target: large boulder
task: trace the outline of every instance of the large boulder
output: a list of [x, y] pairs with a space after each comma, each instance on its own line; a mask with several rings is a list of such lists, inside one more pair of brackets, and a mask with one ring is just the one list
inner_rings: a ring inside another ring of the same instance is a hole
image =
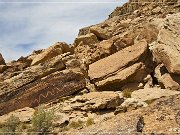
[[64, 53], [71, 52], [72, 52], [72, 51], [68, 44], [67, 44], [63, 42], [58, 42], [56, 43], [52, 46], [51, 46], [48, 48], [42, 51], [41, 53], [34, 56], [29, 57], [29, 59], [32, 59], [32, 61], [31, 65], [36, 65], [40, 63], [44, 63], [44, 62], [49, 60], [54, 57]]
[[167, 69], [169, 73], [180, 74], [180, 30], [179, 32], [180, 26], [180, 13], [178, 13], [176, 14], [170, 15], [168, 16], [159, 24], [160, 30], [158, 37], [157, 43], [153, 43], [152, 48], [153, 54], [159, 63], [163, 63]]
[[168, 73], [167, 69], [166, 68], [163, 64], [159, 65], [155, 68], [155, 75], [154, 75], [158, 82], [161, 87], [164, 88], [174, 90], [180, 90], [180, 76], [178, 75]]
[[97, 35], [95, 35], [92, 33], [89, 34], [80, 36], [79, 36], [75, 39], [74, 44], [75, 47], [79, 45], [80, 44], [89, 45], [90, 44], [94, 44], [99, 42], [96, 36]]
[[147, 72], [148, 72], [147, 68], [144, 62], [145, 61], [151, 57], [149, 55], [147, 59], [148, 51], [147, 43], [144, 39], [136, 44], [126, 48], [120, 51], [109, 56], [94, 63], [89, 66], [89, 71], [88, 71], [90, 79], [99, 87], [103, 87], [109, 89], [119, 87], [121, 87], [127, 83], [134, 82], [141, 82], [146, 75], [147, 77]]

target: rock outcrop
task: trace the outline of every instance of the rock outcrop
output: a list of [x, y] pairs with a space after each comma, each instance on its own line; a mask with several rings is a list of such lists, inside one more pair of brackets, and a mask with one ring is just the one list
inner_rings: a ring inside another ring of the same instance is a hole
[[89, 76], [91, 80], [95, 83], [97, 87], [103, 87], [104, 91], [106, 88], [106, 90], [110, 89], [117, 90], [127, 83], [134, 82], [141, 82], [146, 75], [152, 70], [145, 65], [145, 61], [149, 61], [146, 59], [149, 59], [148, 53], [147, 42], [143, 40], [133, 45], [122, 50], [110, 56], [100, 60], [94, 63], [89, 66]]
[[169, 73], [180, 74], [180, 33], [179, 29], [180, 25], [180, 13], [172, 15], [170, 15], [166, 17], [160, 25], [160, 29], [159, 31], [157, 43], [154, 43], [153, 50], [152, 50], [155, 57], [158, 61], [163, 63], [167, 69]]
[[1, 101], [0, 106], [0, 113], [1, 115], [17, 109], [20, 109], [26, 107], [35, 107], [41, 104], [55, 99], [61, 97], [70, 95], [77, 91], [78, 91], [84, 88], [85, 86], [85, 82], [84, 78], [82, 74], [71, 71], [65, 70], [61, 72], [57, 72], [46, 77], [24, 86], [16, 90], [18, 94], [14, 95], [10, 97], [6, 97], [10, 100], [4, 99], [8, 101], [4, 102]]

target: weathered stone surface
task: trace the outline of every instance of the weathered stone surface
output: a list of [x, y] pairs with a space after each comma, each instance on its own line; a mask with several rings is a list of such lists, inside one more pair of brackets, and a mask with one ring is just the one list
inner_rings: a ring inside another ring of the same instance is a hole
[[119, 70], [126, 66], [128, 66], [128, 64], [134, 63], [140, 59], [142, 57], [140, 56], [146, 55], [147, 49], [147, 45], [146, 41], [141, 41], [141, 42], [137, 44], [126, 48], [121, 51], [118, 52], [110, 56], [100, 60], [94, 63], [89, 66], [89, 75], [92, 80], [95, 79], [107, 76], [107, 75]]
[[83, 58], [84, 59], [86, 60], [88, 64], [90, 64], [102, 58], [103, 52], [101, 52], [101, 50], [95, 45], [91, 45], [91, 44], [89, 45], [84, 45], [82, 44], [78, 45], [75, 49], [75, 54], [76, 58], [80, 60], [81, 62]]
[[166, 68], [163, 64], [159, 65], [158, 65], [155, 70], [155, 75], [154, 75], [156, 78], [160, 86], [163, 88], [174, 90], [180, 90], [180, 76], [178, 75], [173, 74], [169, 74]]
[[19, 88], [32, 82], [36, 80], [46, 76], [50, 74], [59, 70], [61, 70], [65, 69], [65, 65], [63, 61], [63, 57], [64, 58], [70, 54], [68, 53], [66, 54], [59, 55], [51, 59], [43, 64], [39, 65], [32, 66], [28, 68], [25, 69], [27, 70], [22, 71], [17, 75], [8, 79], [7, 79], [0, 83], [0, 92], [1, 102], [6, 100], [13, 96], [11, 95], [16, 95], [18, 92], [18, 88]]
[[1, 53], [0, 54], [0, 65], [6, 65], [5, 61]]
[[134, 44], [134, 40], [131, 38], [119, 38], [121, 39], [117, 39], [114, 44], [114, 45], [117, 49], [118, 51], [123, 49]]
[[26, 123], [31, 121], [34, 113], [36, 111], [32, 108], [26, 107], [25, 108], [14, 111], [9, 113], [2, 116], [0, 116], [0, 124], [2, 125], [6, 122], [9, 117], [13, 115], [14, 116], [19, 118], [20, 122]]
[[169, 73], [171, 73], [180, 74], [180, 62], [179, 64], [180, 58], [180, 53], [176, 50], [175, 49], [173, 50], [171, 46], [168, 46], [164, 44], [158, 44], [157, 42], [156, 46], [157, 47], [153, 49], [153, 53], [155, 57], [158, 61], [163, 63], [167, 69]]
[[16, 70], [16, 71], [23, 70], [31, 65], [32, 60], [30, 59], [27, 58], [29, 57], [25, 57], [21, 56], [17, 61], [12, 61], [9, 63], [6, 64], [10, 67], [8, 68], [12, 68]]
[[177, 14], [171, 15], [170, 15], [165, 18], [161, 24], [159, 24], [160, 30], [158, 37], [158, 43], [154, 43], [154, 45], [152, 50], [155, 57], [158, 61], [163, 63], [169, 72], [169, 73], [180, 74], [180, 30], [179, 32], [180, 24], [180, 13]]
[[0, 104], [0, 113], [1, 115], [7, 113], [11, 111], [25, 107], [35, 107], [39, 105], [40, 104], [45, 103], [52, 100], [56, 99], [56, 98], [70, 95], [77, 91], [82, 89], [85, 88], [85, 82], [84, 77], [82, 74], [71, 71], [65, 70], [61, 72], [57, 72], [46, 77], [42, 79], [38, 80], [33, 83], [31, 83], [28, 85], [22, 87], [15, 91], [21, 91], [19, 94], [13, 97], [9, 100]]
[[87, 45], [94, 44], [99, 42], [96, 36], [97, 35], [95, 35], [92, 33], [89, 34], [80, 36], [75, 39], [74, 43], [75, 47], [79, 45], [80, 44]]
[[77, 99], [78, 102], [83, 103], [81, 109], [82, 110], [91, 110], [91, 111], [95, 110], [99, 110], [106, 109], [115, 108], [119, 105], [124, 101], [122, 96], [121, 98], [118, 93], [107, 91], [108, 92], [93, 92], [83, 95]]
[[108, 31], [108, 29], [100, 27], [101, 26], [93, 26], [91, 27], [90, 28], [90, 32], [94, 34], [98, 37], [98, 39], [102, 40], [106, 40], [112, 37], [112, 35], [110, 31]]
[[154, 0], [129, 0], [129, 3], [126, 3], [122, 6], [116, 8], [109, 16], [111, 18], [117, 16], [127, 17], [127, 15], [131, 16], [132, 13], [137, 10], [140, 11], [139, 15], [156, 15], [156, 17], [159, 13], [157, 9], [156, 12], [152, 12], [152, 10], [159, 6], [160, 6], [163, 14], [166, 15], [170, 13], [175, 13], [179, 12], [178, 8], [174, 9], [174, 5], [178, 3], [178, 0], [158, 0], [160, 1]]
[[137, 63], [133, 65], [124, 69], [119, 72], [118, 72], [112, 76], [107, 77], [109, 78], [104, 78], [104, 79], [95, 83], [97, 87], [101, 87], [101, 89], [106, 90], [121, 90], [119, 89], [127, 83], [136, 82], [138, 82], [136, 83], [143, 81], [143, 79], [146, 75], [147, 73], [143, 72], [147, 69], [145, 69], [145, 65], [142, 63]]
[[52, 46], [51, 46], [48, 48], [44, 50], [39, 54], [34, 56], [29, 57], [29, 59], [32, 59], [32, 61], [31, 65], [36, 65], [40, 63], [44, 63], [45, 61], [49, 60], [54, 57], [64, 53], [70, 52], [72, 51], [69, 46], [68, 44], [62, 42], [58, 42], [56, 43]]
[[124, 100], [123, 96], [119, 93], [115, 92], [107, 91], [105, 92], [92, 92], [85, 94], [81, 96], [76, 96], [75, 98], [65, 101], [62, 105], [62, 110], [67, 113], [67, 112], [80, 111], [87, 111], [85, 112], [92, 111], [97, 111], [107, 109], [113, 109], [120, 105]]
[[118, 107], [123, 108], [127, 111], [129, 111], [141, 108], [142, 107], [147, 107], [148, 105], [148, 104], [142, 101], [137, 100], [137, 99], [132, 98], [128, 98]]
[[4, 72], [7, 68], [7, 66], [5, 65], [0, 65], [0, 73]]
[[[98, 61], [94, 63], [89, 66], [89, 71], [88, 71], [90, 79], [96, 83], [96, 85], [100, 87], [111, 84], [115, 84], [118, 83], [121, 87], [126, 83], [133, 81], [136, 82], [140, 82], [144, 77], [147, 73], [146, 72], [146, 67], [143, 62], [146, 58], [147, 54], [148, 54], [147, 43], [145, 40], [143, 40], [138, 43], [132, 46], [126, 48], [112, 55]], [[138, 62], [139, 60], [139, 64]]]
[[[82, 41], [75, 49], [75, 52], [76, 58], [80, 60], [85, 59], [89, 62], [87, 63], [90, 64], [94, 62], [110, 55], [116, 52], [117, 52], [117, 48], [114, 45], [114, 44], [113, 40], [109, 39], [110, 40], [104, 40], [100, 42], [95, 43], [91, 42], [93, 43], [84, 44]], [[89, 42], [89, 40], [84, 40], [87, 42]], [[87, 36], [86, 34], [85, 37]]]
[[156, 99], [158, 99], [162, 97], [166, 97], [168, 96], [180, 94], [180, 92], [178, 91], [174, 91], [166, 89], [152, 88], [144, 88], [146, 89], [142, 89], [132, 92], [131, 97], [140, 101], [148, 101], [148, 100], [150, 101]]
[[[121, 134], [128, 133], [133, 134], [138, 132], [138, 126], [141, 122], [141, 124], [145, 123], [142, 127], [142, 134], [153, 133], [169, 133], [167, 134], [177, 133], [179, 129], [178, 126], [180, 125], [178, 124], [179, 118], [179, 109], [180, 95], [175, 95], [177, 96], [172, 96], [164, 98], [161, 99], [156, 101], [152, 104], [146, 108], [143, 108], [136, 110], [124, 113], [121, 113], [110, 119], [106, 121], [102, 122], [100, 122], [91, 126], [77, 131], [77, 130], [72, 133], [68, 133], [68, 135], [71, 134], [75, 135], [73, 134], [79, 135], [83, 133], [91, 132], [92, 135], [103, 134], [109, 133], [112, 134], [116, 134], [123, 133]], [[140, 131], [139, 134], [141, 134]]]

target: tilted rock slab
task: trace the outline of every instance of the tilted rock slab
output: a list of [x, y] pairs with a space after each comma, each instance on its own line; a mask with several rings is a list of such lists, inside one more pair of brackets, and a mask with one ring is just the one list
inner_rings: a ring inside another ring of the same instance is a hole
[[67, 96], [73, 94], [73, 93], [82, 89], [85, 88], [85, 81], [84, 77], [81, 73], [75, 72], [71, 70], [63, 70], [63, 71], [52, 74], [42, 79], [36, 81], [20, 88], [18, 91], [22, 91], [18, 95], [8, 101], [1, 103], [0, 104], [0, 115], [19, 109], [26, 107], [35, 107], [43, 103], [45, 103], [60, 97]]
[[18, 94], [20, 92], [18, 88], [19, 88], [30, 83], [35, 81], [36, 80], [46, 76], [50, 74], [59, 70], [61, 70], [65, 69], [65, 65], [62, 59], [67, 55], [69, 54], [62, 54], [64, 55], [59, 55], [53, 58], [48, 61], [46, 61], [46, 63], [33, 66], [30, 67], [23, 71], [19, 74], [9, 79], [7, 79], [0, 83], [0, 102], [3, 102], [12, 98], [12, 96], [14, 96]]
[[109, 56], [94, 63], [89, 66], [89, 71], [88, 71], [90, 79], [98, 86], [96, 87], [102, 87], [107, 90], [112, 88], [121, 87], [125, 84], [131, 82], [141, 82], [143, 78], [144, 78], [148, 71], [144, 61], [150, 58], [150, 54], [147, 59], [148, 52], [147, 43], [144, 39], [136, 44], [126, 48], [120, 51]]

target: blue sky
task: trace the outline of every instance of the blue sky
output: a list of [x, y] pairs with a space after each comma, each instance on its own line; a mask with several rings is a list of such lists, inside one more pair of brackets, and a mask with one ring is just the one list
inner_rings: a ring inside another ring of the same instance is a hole
[[69, 43], [73, 43], [73, 41], [77, 35], [80, 28], [99, 23], [106, 19], [111, 12], [117, 7], [128, 1], [129, 0], [40, 0], [0, 0], [0, 53], [2, 53], [6, 61], [15, 60], [22, 56], [26, 56], [30, 54], [34, 50], [46, 48], [51, 45], [55, 42], [61, 41]]

